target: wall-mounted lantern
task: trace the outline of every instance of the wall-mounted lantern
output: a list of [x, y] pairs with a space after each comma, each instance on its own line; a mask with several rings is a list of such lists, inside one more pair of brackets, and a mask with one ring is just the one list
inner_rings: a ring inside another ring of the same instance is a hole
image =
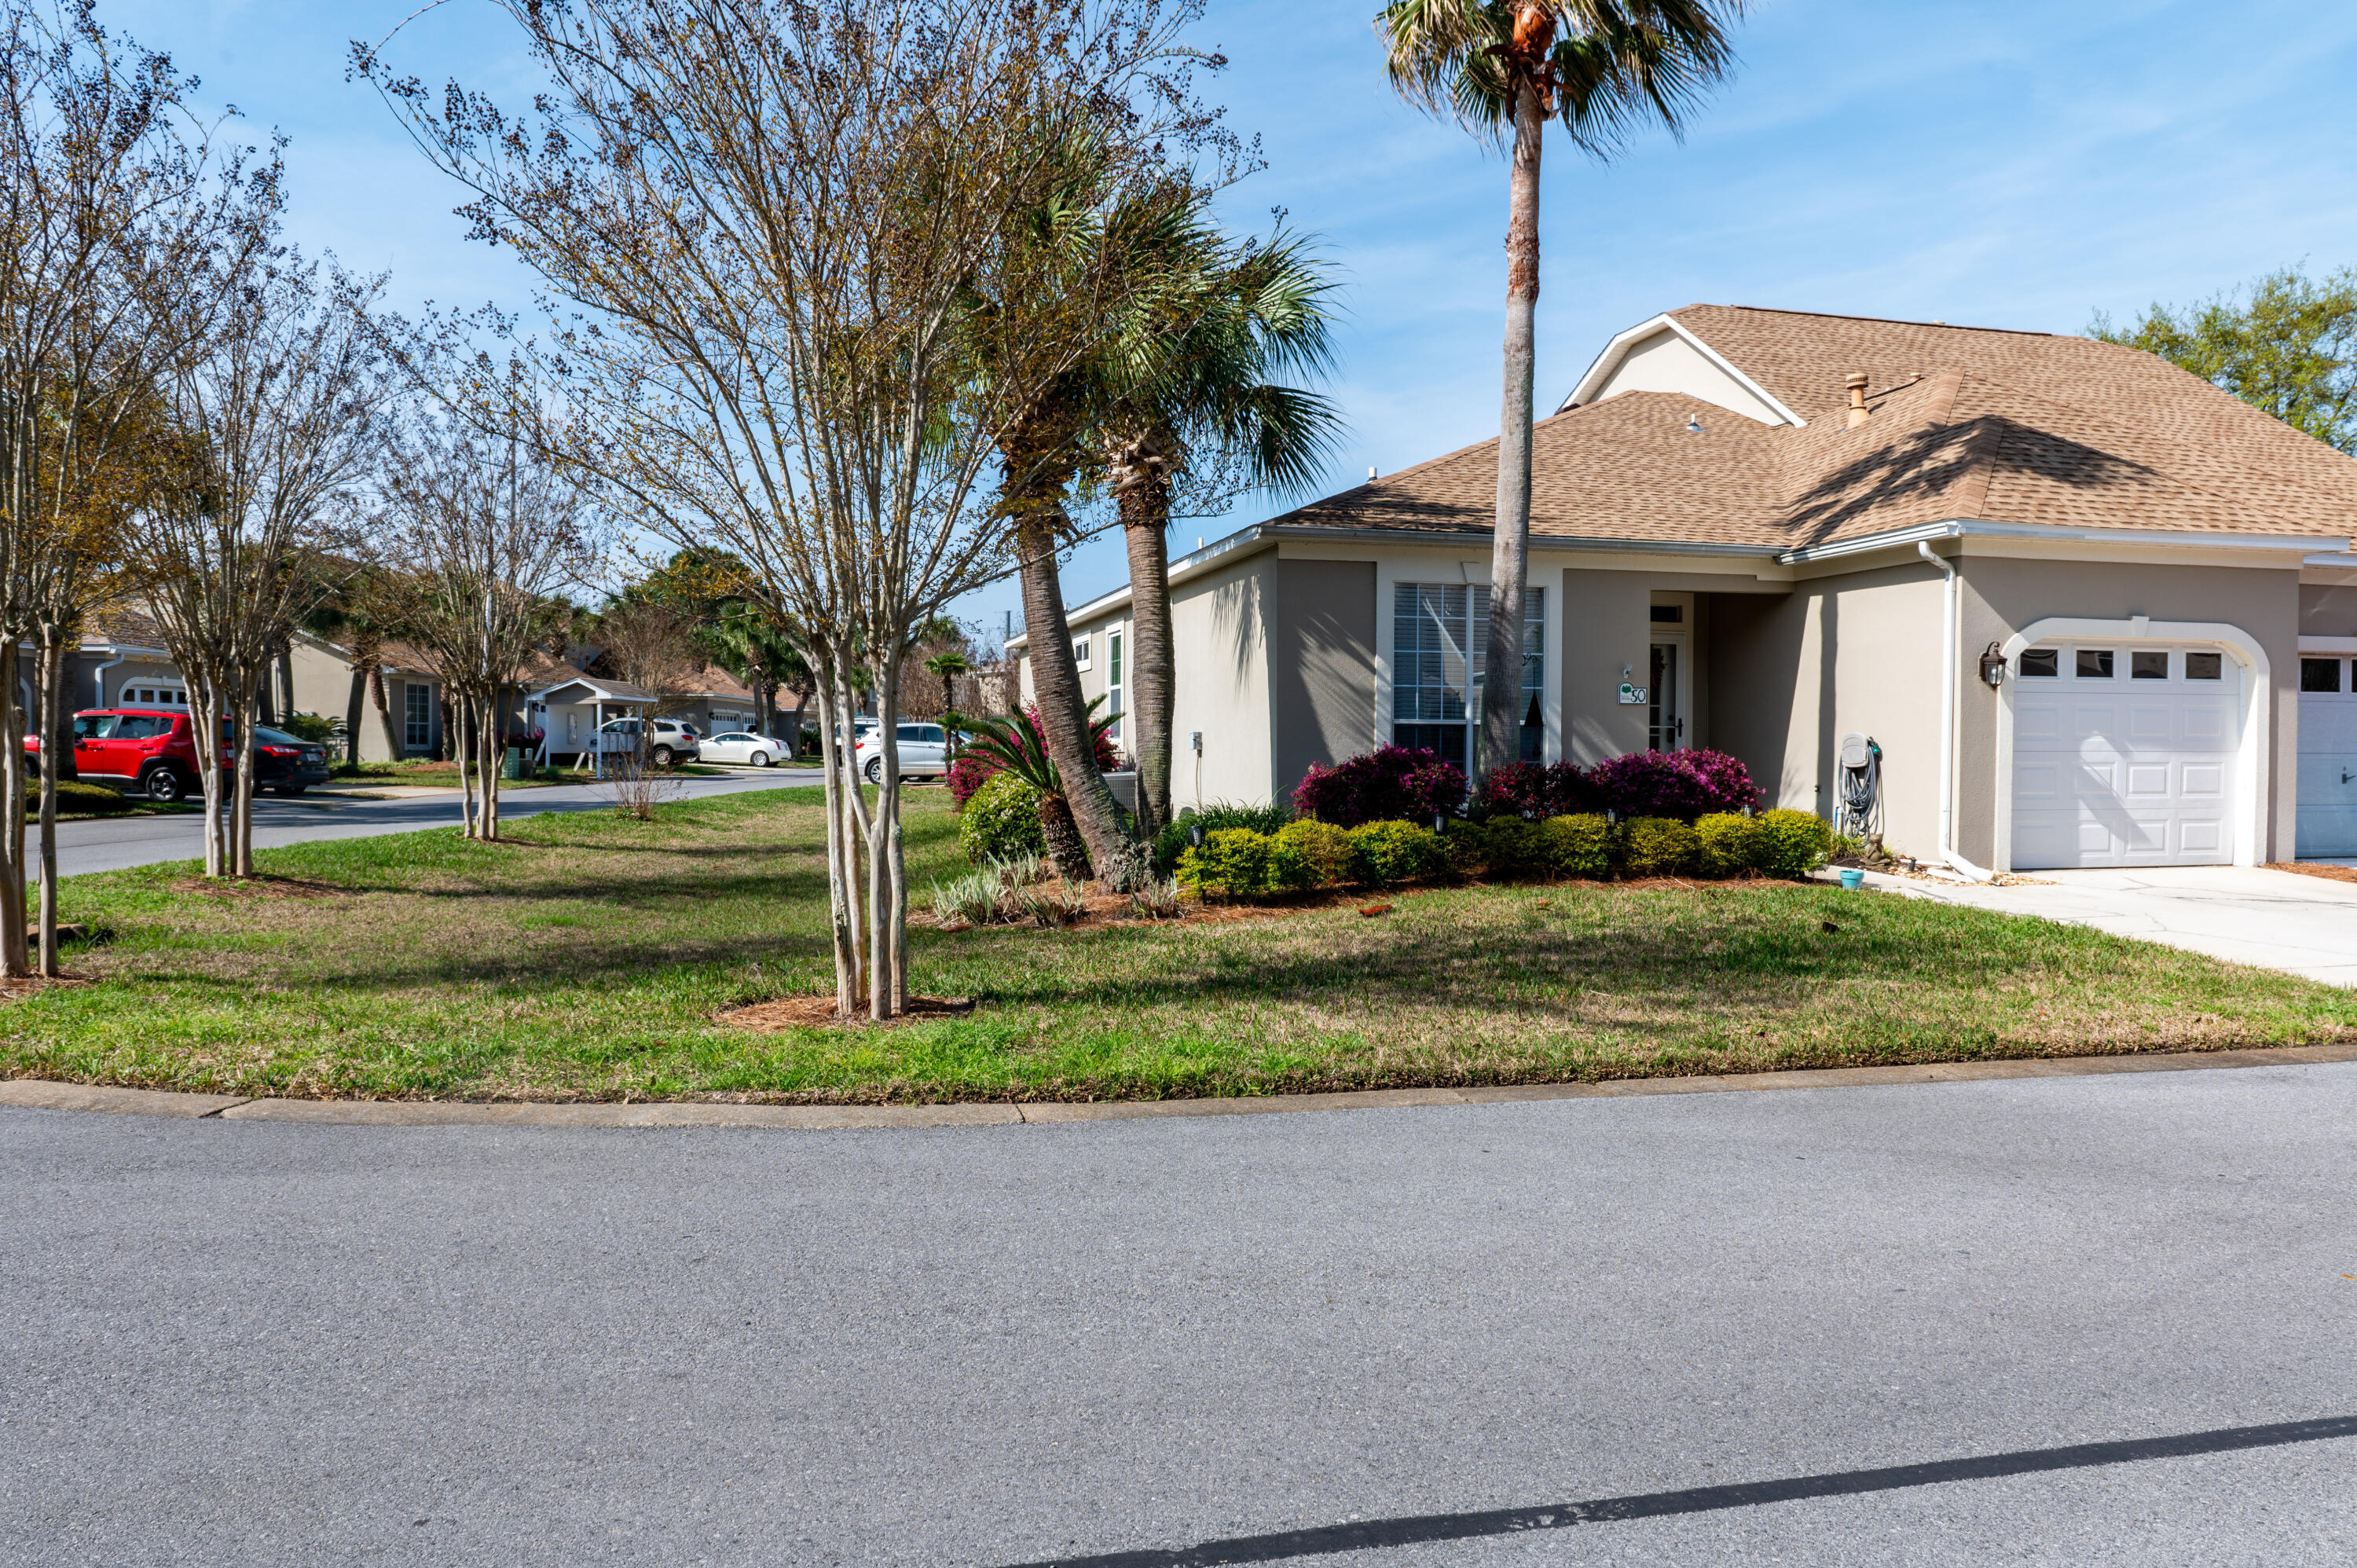
[[2001, 651], [1999, 642], [1992, 641], [1980, 658], [1979, 668], [1981, 679], [1993, 689], [2000, 687], [2006, 672], [2007, 661]]

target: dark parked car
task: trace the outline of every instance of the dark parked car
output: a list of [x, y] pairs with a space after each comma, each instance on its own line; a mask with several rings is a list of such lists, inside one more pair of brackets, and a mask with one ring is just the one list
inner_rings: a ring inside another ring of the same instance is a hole
[[[176, 802], [199, 789], [198, 761], [189, 717], [185, 712], [118, 708], [78, 712], [73, 720], [75, 771], [82, 779], [113, 785], [159, 802]], [[324, 746], [272, 728], [255, 726], [254, 769], [256, 787], [292, 797], [330, 778]], [[27, 752], [38, 755], [38, 736], [27, 736]], [[233, 725], [225, 725], [225, 733], [233, 736]], [[225, 746], [224, 766], [231, 760]]]

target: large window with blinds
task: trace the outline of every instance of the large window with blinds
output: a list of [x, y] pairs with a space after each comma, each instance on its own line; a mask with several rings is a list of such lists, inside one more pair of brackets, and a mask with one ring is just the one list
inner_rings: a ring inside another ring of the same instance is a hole
[[[1394, 743], [1433, 749], [1460, 768], [1467, 767], [1479, 721], [1491, 590], [1480, 585], [1395, 584], [1393, 684]], [[1536, 762], [1544, 754], [1544, 589], [1526, 590], [1523, 620], [1522, 758]]]

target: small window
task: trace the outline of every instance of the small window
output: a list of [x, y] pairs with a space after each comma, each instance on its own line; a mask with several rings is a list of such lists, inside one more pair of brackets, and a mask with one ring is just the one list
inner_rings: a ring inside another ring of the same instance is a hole
[[2169, 654], [2165, 651], [2136, 650], [2131, 653], [2131, 678], [2138, 680], [2167, 680], [2169, 673]]
[[2082, 679], [2112, 679], [2115, 674], [2115, 650], [2107, 650], [2082, 649], [2075, 652], [2075, 677]]
[[2052, 649], [2029, 649], [2019, 655], [2019, 675], [2024, 678], [2059, 678], [2059, 650]]
[[1652, 624], [1679, 625], [1683, 620], [1683, 607], [1678, 605], [1655, 605], [1651, 607], [1651, 620]]
[[1077, 668], [1083, 671], [1091, 669], [1091, 640], [1087, 636], [1074, 639], [1072, 646], [1073, 658]]
[[2301, 661], [2300, 690], [2304, 693], [2339, 693], [2341, 689], [2342, 660], [2334, 659], [2303, 658]]
[[2185, 655], [2185, 678], [2189, 680], [2219, 681], [2222, 676], [2222, 656], [2216, 652], [2190, 652]]

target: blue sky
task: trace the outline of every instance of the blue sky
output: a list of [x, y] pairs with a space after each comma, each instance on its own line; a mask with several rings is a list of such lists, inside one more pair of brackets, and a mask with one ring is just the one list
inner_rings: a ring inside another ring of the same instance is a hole
[[[2357, 124], [2337, 112], [2357, 70], [2357, 10], [2278, 0], [1764, 0], [1738, 30], [1741, 68], [1679, 143], [1653, 134], [1601, 166], [1553, 142], [1544, 182], [1539, 389], [1542, 408], [1560, 398], [1610, 333], [1664, 308], [1701, 300], [2076, 332], [2098, 308], [2126, 317], [2154, 300], [2188, 301], [2303, 258], [2319, 270], [2357, 263]], [[1320, 236], [1348, 278], [1335, 395], [1351, 428], [1331, 467], [1332, 489], [1495, 435], [1506, 171], [1495, 153], [1401, 104], [1383, 83], [1372, 1], [1211, 4], [1195, 35], [1233, 62], [1211, 87], [1237, 128], [1263, 135], [1268, 166], [1228, 198], [1232, 223], [1265, 228], [1273, 206]], [[454, 191], [428, 170], [371, 93], [343, 80], [348, 39], [382, 35], [422, 0], [101, 0], [101, 16], [205, 78], [203, 98], [290, 133], [294, 235], [361, 270], [390, 270], [395, 302], [527, 302], [530, 284], [504, 257], [464, 242]], [[412, 26], [399, 58], [426, 78], [529, 91], [502, 20], [483, 0], [452, 0]], [[1082, 546], [1066, 574], [1074, 598], [1117, 586], [1125, 575], [1117, 540]], [[1250, 497], [1227, 520], [1185, 524], [1179, 548], [1275, 510]], [[977, 594], [966, 612], [995, 628], [1019, 601], [1010, 583]]]

